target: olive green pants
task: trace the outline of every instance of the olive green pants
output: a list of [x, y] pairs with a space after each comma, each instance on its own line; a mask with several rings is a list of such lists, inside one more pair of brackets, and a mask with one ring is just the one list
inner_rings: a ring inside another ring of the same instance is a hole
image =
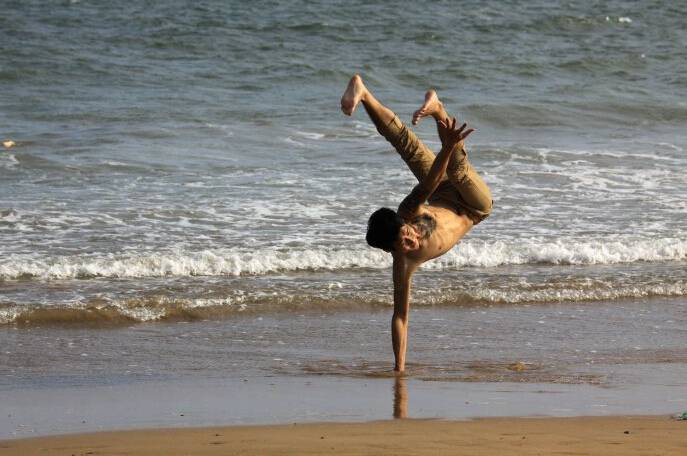
[[[488, 217], [492, 210], [493, 203], [491, 193], [488, 187], [469, 162], [464, 148], [456, 148], [448, 164], [446, 174], [433, 194], [429, 197], [429, 202], [440, 202], [447, 203], [461, 213], [467, 214], [476, 224]], [[429, 172], [436, 155], [408, 128], [396, 117], [386, 126], [377, 126], [378, 131], [391, 143], [406, 163], [420, 183]]]

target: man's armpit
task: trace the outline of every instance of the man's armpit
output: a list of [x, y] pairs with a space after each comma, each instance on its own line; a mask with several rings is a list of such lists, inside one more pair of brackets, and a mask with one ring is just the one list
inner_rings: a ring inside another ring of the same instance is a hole
[[426, 191], [421, 184], [417, 184], [413, 189], [408, 196], [406, 196], [399, 206], [398, 211], [399, 216], [404, 217], [412, 217], [416, 212], [419, 206], [425, 203], [427, 196]]

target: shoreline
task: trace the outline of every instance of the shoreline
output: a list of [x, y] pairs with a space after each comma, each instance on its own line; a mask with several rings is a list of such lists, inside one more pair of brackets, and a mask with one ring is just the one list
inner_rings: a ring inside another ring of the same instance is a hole
[[278, 425], [285, 423], [369, 422], [393, 418], [459, 420], [523, 417], [548, 417], [674, 415], [687, 409], [681, 379], [687, 366], [675, 364], [667, 371], [660, 365], [652, 366], [653, 376], [649, 376], [647, 366], [624, 366], [627, 375], [644, 368], [640, 383], [630, 381], [608, 385], [498, 382], [494, 383], [421, 380], [417, 378], [358, 378], [343, 376], [250, 376], [243, 378], [211, 378], [159, 379], [148, 382], [104, 385], [44, 386], [0, 389], [0, 402], [4, 406], [0, 418], [0, 440], [29, 438], [72, 433], [87, 433], [117, 430], [122, 431], [150, 428], [178, 428], [204, 426]]
[[687, 449], [687, 423], [662, 415], [655, 416], [555, 417], [484, 418], [462, 421], [404, 419], [347, 423], [298, 423], [278, 425], [145, 429], [64, 435], [0, 441], [0, 455], [127, 454], [136, 455], [173, 454], [192, 454], [203, 455], [226, 454], [374, 454], [383, 455], [400, 453], [423, 455], [452, 454], [466, 450], [472, 455], [513, 454], [530, 454], [535, 450], [550, 454], [592, 454], [621, 455], [644, 454], [679, 455]]
[[40, 328], [0, 332], [7, 349], [2, 356], [5, 368], [0, 375], [0, 440], [90, 432], [295, 423], [361, 423], [397, 418], [459, 420], [480, 418], [673, 415], [687, 411], [684, 380], [687, 376], [686, 353], [680, 341], [685, 322], [682, 301], [593, 305], [467, 309], [421, 308], [412, 313], [415, 335], [406, 377], [391, 375], [387, 313], [363, 312], [247, 318], [233, 322], [207, 321], [137, 326], [108, 330]]

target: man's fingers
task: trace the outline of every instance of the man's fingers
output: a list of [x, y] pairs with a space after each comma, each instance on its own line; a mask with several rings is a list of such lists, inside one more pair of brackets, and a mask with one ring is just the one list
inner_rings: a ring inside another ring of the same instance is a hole
[[445, 119], [437, 122], [442, 129], [447, 130], [444, 134], [448, 135], [445, 137], [450, 141], [461, 141], [468, 137], [471, 133], [475, 131], [474, 127], [466, 130], [468, 124], [465, 122], [457, 128], [457, 120], [454, 116], [453, 118], [448, 117]]
[[475, 131], [475, 130], [476, 129], [470, 128], [462, 134], [461, 140], [462, 140], [468, 137], [471, 133]]

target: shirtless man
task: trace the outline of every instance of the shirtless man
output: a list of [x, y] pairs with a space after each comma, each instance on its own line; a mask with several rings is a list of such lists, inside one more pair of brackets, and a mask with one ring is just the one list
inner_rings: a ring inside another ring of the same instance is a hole
[[413, 114], [413, 124], [417, 124], [423, 117], [430, 116], [435, 119], [442, 148], [436, 157], [398, 118], [393, 112], [379, 102], [365, 86], [360, 76], [356, 74], [351, 79], [341, 99], [341, 110], [350, 117], [361, 102], [377, 129], [397, 150], [419, 182], [401, 203], [397, 211], [383, 207], [370, 216], [366, 238], [369, 245], [391, 253], [393, 258], [394, 308], [391, 326], [393, 350], [395, 358], [395, 371], [403, 372], [405, 368], [409, 306], [412, 274], [421, 264], [444, 254], [456, 245], [472, 227], [486, 218], [492, 210], [492, 197], [489, 189], [469, 163], [463, 140], [473, 131], [464, 123], [458, 126], [455, 118], [449, 117], [434, 90], [427, 91], [423, 106]]

